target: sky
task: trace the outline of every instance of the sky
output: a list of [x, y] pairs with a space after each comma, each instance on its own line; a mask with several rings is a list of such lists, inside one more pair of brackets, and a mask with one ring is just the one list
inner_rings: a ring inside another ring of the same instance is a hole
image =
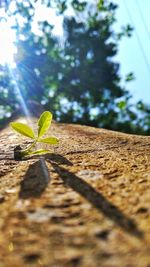
[[125, 25], [129, 23], [134, 29], [133, 34], [131, 38], [123, 38], [120, 44], [119, 48], [119, 52], [117, 58], [121, 65], [120, 72], [122, 76], [129, 72], [133, 72], [136, 78], [133, 82], [129, 83], [127, 87], [133, 95], [133, 100], [137, 101], [141, 98], [145, 103], [150, 104], [150, 22], [149, 24], [150, 16], [150, 0], [114, 0], [114, 3], [118, 4], [119, 7], [117, 11], [117, 21], [115, 27], [117, 31], [121, 25]]

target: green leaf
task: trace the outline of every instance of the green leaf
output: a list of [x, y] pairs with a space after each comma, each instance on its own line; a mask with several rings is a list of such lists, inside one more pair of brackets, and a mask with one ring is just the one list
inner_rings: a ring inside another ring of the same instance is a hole
[[30, 138], [35, 139], [35, 136], [33, 131], [32, 128], [25, 124], [17, 122], [14, 122], [10, 123], [10, 125], [14, 130], [23, 135]]
[[44, 135], [47, 131], [50, 126], [52, 119], [52, 113], [48, 111], [44, 111], [46, 112], [43, 112], [39, 119], [38, 124], [39, 128], [38, 129], [38, 137], [40, 137]]
[[39, 149], [40, 150], [32, 151], [28, 152], [25, 156], [36, 155], [43, 155], [51, 152], [49, 150]]
[[122, 108], [122, 110], [126, 108], [127, 102], [125, 101], [120, 101], [117, 105], [121, 110]]
[[41, 142], [49, 144], [54, 144], [52, 145], [58, 144], [59, 140], [55, 137], [46, 137], [48, 138], [38, 139], [38, 142]]

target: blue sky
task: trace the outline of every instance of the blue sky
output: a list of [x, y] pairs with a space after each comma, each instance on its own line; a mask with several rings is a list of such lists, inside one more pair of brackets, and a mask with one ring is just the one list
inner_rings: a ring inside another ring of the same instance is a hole
[[[117, 21], [115, 27], [117, 31], [120, 27], [120, 26], [128, 23], [136, 29], [133, 32], [133, 36], [130, 38], [123, 38], [120, 44], [119, 48], [119, 52], [117, 58], [121, 65], [120, 71], [121, 75], [124, 75], [132, 70], [136, 78], [134, 81], [128, 84], [128, 88], [132, 94], [134, 102], [141, 99], [146, 103], [150, 104], [150, 23], [149, 24], [150, 18], [150, 0], [113, 0], [119, 7], [117, 11]], [[147, 32], [141, 16], [142, 13], [145, 23], [146, 23], [149, 34]], [[143, 48], [144, 53], [146, 57], [146, 60], [149, 65], [149, 68], [145, 62], [142, 50]], [[138, 37], [142, 46], [142, 49], [140, 47]], [[129, 10], [129, 14], [127, 11], [126, 6]], [[132, 16], [132, 21], [130, 20]]]

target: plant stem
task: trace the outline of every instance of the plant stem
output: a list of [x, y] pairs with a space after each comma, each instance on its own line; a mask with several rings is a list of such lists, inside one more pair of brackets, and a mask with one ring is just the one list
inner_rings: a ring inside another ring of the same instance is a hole
[[34, 141], [30, 146], [29, 144], [29, 148], [28, 146], [25, 150], [22, 151], [26, 152], [30, 151], [32, 147], [33, 148], [35, 146], [37, 141]]

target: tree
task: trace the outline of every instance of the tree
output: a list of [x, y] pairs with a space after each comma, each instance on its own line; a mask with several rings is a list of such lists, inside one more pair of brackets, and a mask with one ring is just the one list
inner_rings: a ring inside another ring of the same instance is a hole
[[[76, 10], [78, 12], [75, 17], [65, 17], [64, 22], [65, 42], [61, 53], [59, 73], [53, 76], [54, 78], [53, 83], [55, 83], [54, 90], [51, 86], [51, 78], [46, 80], [46, 87], [51, 89], [49, 91], [52, 96], [52, 100], [57, 104], [56, 106], [59, 111], [60, 120], [72, 122], [72, 121], [89, 125], [99, 126], [109, 128], [117, 129], [117, 122], [118, 118], [117, 103], [121, 97], [127, 97], [129, 92], [120, 86], [119, 68], [119, 64], [114, 62], [113, 57], [117, 54], [119, 35], [114, 33], [112, 26], [115, 19], [115, 11], [117, 6], [111, 3], [105, 5], [87, 7], [87, 2], [81, 5], [79, 1], [72, 1], [72, 5]], [[82, 12], [82, 19], [80, 18]], [[129, 28], [128, 32], [132, 30]]]

